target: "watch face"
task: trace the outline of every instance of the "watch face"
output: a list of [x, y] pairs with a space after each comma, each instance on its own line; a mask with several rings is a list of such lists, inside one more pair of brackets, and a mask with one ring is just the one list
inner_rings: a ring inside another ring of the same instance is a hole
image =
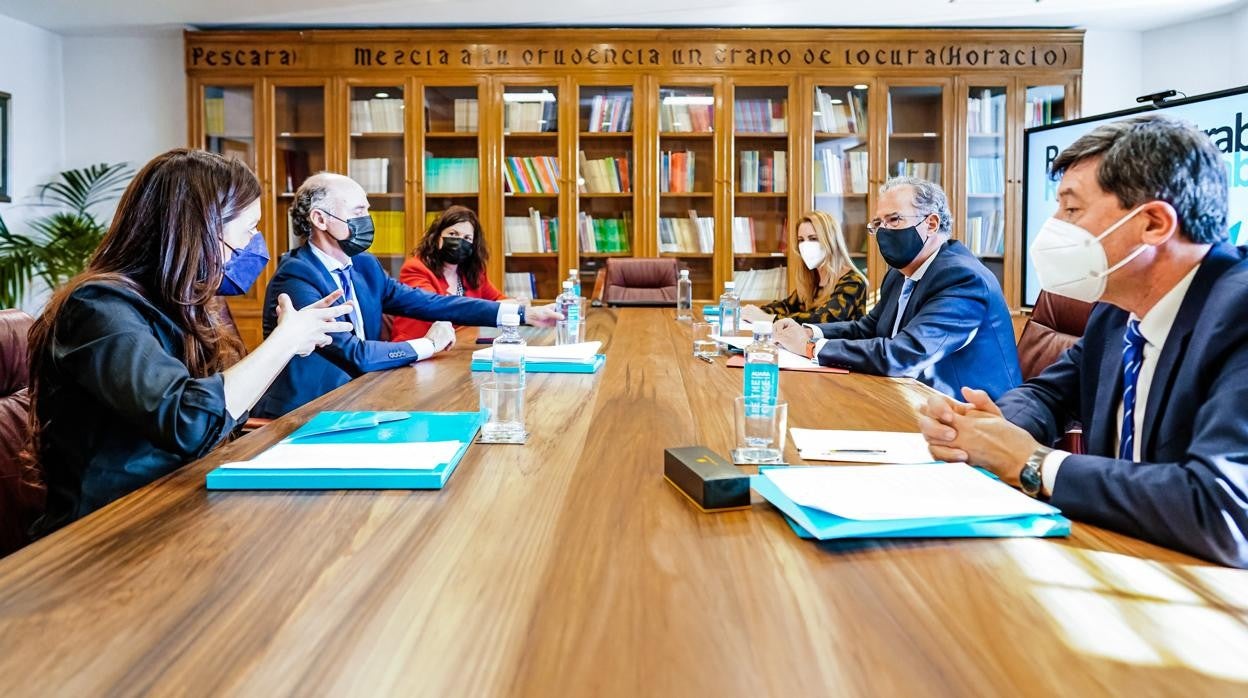
[[1042, 485], [1042, 479], [1038, 468], [1033, 465], [1029, 464], [1024, 467], [1020, 473], [1020, 482], [1023, 492], [1031, 496], [1034, 496], [1039, 493]]

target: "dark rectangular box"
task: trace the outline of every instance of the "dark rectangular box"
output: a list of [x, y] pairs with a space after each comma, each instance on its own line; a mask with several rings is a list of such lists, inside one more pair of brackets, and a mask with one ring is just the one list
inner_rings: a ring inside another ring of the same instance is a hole
[[704, 511], [718, 511], [750, 507], [749, 477], [718, 454], [702, 446], [665, 448], [665, 478]]

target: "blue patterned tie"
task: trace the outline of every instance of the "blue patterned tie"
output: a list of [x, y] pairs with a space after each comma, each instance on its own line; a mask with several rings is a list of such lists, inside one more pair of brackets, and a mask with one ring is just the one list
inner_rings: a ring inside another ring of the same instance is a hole
[[904, 281], [898, 304], [897, 314], [891, 336], [896, 336], [899, 330], [901, 322], [916, 282], [910, 278], [906, 278]]
[[1144, 347], [1146, 340], [1139, 330], [1139, 321], [1133, 319], [1128, 321], [1124, 337], [1123, 360], [1123, 412], [1120, 438], [1119, 459], [1134, 460], [1134, 434], [1137, 381], [1142, 363]]
[[[338, 275], [343, 291], [343, 300], [350, 303], [354, 297], [352, 290], [351, 278], [350, 274], [351, 266], [349, 265], [338, 269], [334, 271]], [[363, 340], [363, 329], [358, 312], [358, 306], [352, 309], [349, 316], [355, 330], [354, 333]]]

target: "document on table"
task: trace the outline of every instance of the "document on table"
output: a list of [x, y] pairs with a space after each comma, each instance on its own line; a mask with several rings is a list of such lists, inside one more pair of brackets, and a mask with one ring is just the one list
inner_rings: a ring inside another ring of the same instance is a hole
[[463, 445], [461, 441], [438, 441], [432, 442], [364, 443], [336, 443], [310, 444], [281, 442], [251, 460], [224, 464], [222, 468], [237, 469], [351, 469], [430, 470], [449, 462]]
[[822, 430], [793, 427], [789, 431], [802, 459], [845, 462], [892, 464], [932, 463], [934, 460], [922, 435], [918, 433], [873, 431]]
[[765, 474], [784, 494], [797, 504], [848, 519], [870, 521], [980, 517], [1002, 518], [1052, 514], [1057, 510], [963, 464], [936, 463], [928, 464], [794, 468], [769, 469]]
[[[778, 367], [781, 369], [808, 368], [814, 365], [810, 359], [781, 347], [777, 345], [778, 355]], [[730, 337], [718, 335], [711, 335], [713, 340], [733, 347], [742, 351], [754, 341], [751, 337]]]
[[[546, 346], [525, 346], [525, 360], [533, 362], [552, 362], [591, 363], [601, 347], [601, 341], [593, 341], [573, 344]], [[474, 351], [472, 356], [473, 360], [492, 361], [492, 347]]]

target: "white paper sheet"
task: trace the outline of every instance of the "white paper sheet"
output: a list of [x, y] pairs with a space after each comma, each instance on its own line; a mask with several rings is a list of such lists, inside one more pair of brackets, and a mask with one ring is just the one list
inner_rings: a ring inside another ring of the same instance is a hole
[[[525, 360], [533, 362], [592, 363], [601, 346], [601, 341], [593, 341], [573, 344], [546, 346], [525, 346]], [[473, 352], [473, 360], [492, 361], [492, 347], [487, 347]]]
[[[777, 345], [778, 353], [778, 365], [780, 369], [793, 368], [809, 368], [816, 365], [809, 359]], [[711, 339], [744, 351], [746, 347], [753, 343], [753, 339], [749, 337], [729, 337], [718, 335], [712, 335]]]
[[934, 460], [922, 435], [917, 433], [873, 431], [821, 430], [794, 427], [789, 431], [802, 459], [841, 462], [894, 464], [930, 463]]
[[842, 466], [782, 468], [767, 470], [766, 475], [787, 496], [799, 505], [824, 511], [844, 518], [867, 521], [973, 517], [1005, 517], [1052, 514], [1055, 509], [963, 464], [938, 463], [917, 465]]
[[378, 469], [431, 470], [449, 461], [463, 444], [458, 441], [433, 442], [329, 444], [279, 443], [250, 461], [226, 463], [221, 467], [244, 469]]

